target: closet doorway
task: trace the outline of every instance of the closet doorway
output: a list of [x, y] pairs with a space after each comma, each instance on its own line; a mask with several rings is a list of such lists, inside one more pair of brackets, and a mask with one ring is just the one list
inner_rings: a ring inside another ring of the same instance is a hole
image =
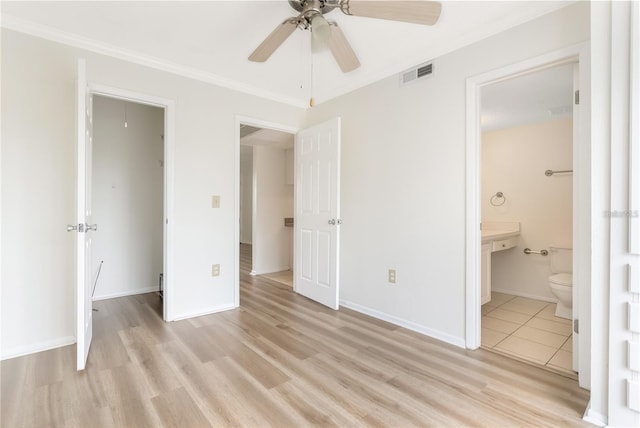
[[94, 275], [92, 294], [93, 301], [140, 294], [151, 293], [147, 297], [154, 300], [152, 307], [156, 308], [159, 317], [164, 318], [165, 236], [165, 108], [94, 93], [92, 98], [93, 132], [91, 187], [93, 218], [99, 229], [93, 236], [91, 258]]

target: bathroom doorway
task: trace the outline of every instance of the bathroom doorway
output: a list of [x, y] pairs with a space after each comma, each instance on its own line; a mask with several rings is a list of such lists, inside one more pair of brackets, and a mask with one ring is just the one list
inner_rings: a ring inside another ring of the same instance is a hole
[[[576, 378], [573, 368], [571, 283], [573, 228], [573, 137], [574, 63], [567, 63], [520, 75], [483, 86], [481, 90], [481, 250], [481, 271], [485, 291], [482, 295], [481, 347]], [[554, 284], [563, 278], [563, 284]]]
[[[508, 204], [519, 202], [520, 195], [495, 188], [482, 192], [482, 134], [481, 121], [482, 89], [492, 85], [563, 66], [575, 65], [573, 79], [574, 86], [571, 100], [573, 121], [571, 126], [573, 146], [570, 167], [544, 166], [536, 180], [558, 178], [571, 181], [572, 218], [570, 244], [573, 249], [573, 299], [572, 320], [563, 323], [570, 327], [571, 346], [565, 340], [558, 349], [572, 347], [572, 371], [576, 371], [580, 386], [590, 388], [590, 341], [589, 332], [591, 319], [589, 307], [590, 282], [589, 243], [591, 232], [591, 222], [589, 204], [591, 189], [589, 174], [590, 155], [588, 141], [589, 122], [587, 114], [589, 107], [589, 93], [587, 61], [588, 50], [586, 45], [577, 45], [475, 76], [467, 78], [467, 151], [466, 274], [466, 345], [470, 350], [482, 346], [481, 321], [483, 311], [486, 316], [488, 309], [482, 310], [482, 287], [484, 266], [493, 266], [482, 253], [482, 235], [481, 226], [484, 204], [494, 203], [505, 206], [493, 208], [505, 210], [512, 208]], [[563, 244], [561, 237], [553, 238], [552, 242], [527, 246], [519, 236], [522, 231], [520, 219], [510, 218], [517, 228], [512, 235], [503, 236], [507, 241], [495, 243], [505, 250], [499, 257], [511, 252], [532, 262], [542, 276], [550, 272], [548, 259], [543, 259], [542, 250], [548, 250], [550, 244]], [[506, 307], [535, 305], [525, 300], [538, 295], [528, 296], [521, 290], [517, 290], [520, 295], [494, 296], [494, 309], [498, 307], [498, 303], [507, 304], [512, 299], [517, 299]], [[552, 311], [548, 306], [551, 301], [542, 300], [537, 310], [529, 308], [542, 318]], [[545, 112], [547, 116], [562, 115], [564, 110], [563, 105], [549, 106]], [[546, 176], [545, 170], [566, 170], [574, 170], [570, 173]], [[520, 101], [514, 93], [502, 97], [506, 103]], [[531, 250], [531, 254], [524, 254], [524, 248]], [[522, 100], [529, 101], [535, 100], [534, 96]], [[490, 228], [497, 225], [484, 224]], [[526, 153], [517, 153], [522, 158]], [[508, 109], [515, 110], [515, 104]], [[561, 332], [567, 335], [566, 328]]]

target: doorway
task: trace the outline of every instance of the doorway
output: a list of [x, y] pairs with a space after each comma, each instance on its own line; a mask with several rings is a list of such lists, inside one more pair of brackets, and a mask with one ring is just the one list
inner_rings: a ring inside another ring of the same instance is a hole
[[[294, 214], [293, 219], [293, 236], [294, 272], [293, 291], [335, 310], [339, 309], [339, 282], [340, 226], [343, 222], [340, 218], [340, 154], [341, 126], [339, 116], [298, 132], [292, 128], [243, 117], [236, 117], [236, 176], [235, 205], [236, 209], [235, 252], [238, 262], [238, 267], [235, 271], [235, 290], [234, 299], [235, 307], [239, 307], [240, 287], [240, 265], [242, 261], [240, 249], [240, 130], [243, 125], [295, 134], [293, 180], [295, 184], [295, 190], [293, 198]], [[278, 217], [278, 223], [282, 221], [282, 227], [287, 227], [284, 223], [286, 217]], [[285, 175], [285, 168], [281, 168], [280, 175]], [[254, 265], [254, 273], [260, 273]], [[254, 223], [253, 234], [256, 228]]]
[[[115, 234], [122, 233], [124, 241], [138, 240], [134, 246], [143, 245], [140, 249], [144, 255], [136, 254], [130, 267], [140, 276], [131, 289], [114, 289], [105, 284], [109, 277], [109, 267], [98, 251], [92, 259], [94, 270], [94, 293], [99, 299], [123, 295], [153, 292], [161, 296], [161, 306], [160, 317], [166, 321], [174, 320], [172, 309], [173, 295], [172, 283], [173, 265], [172, 249], [173, 239], [173, 225], [170, 220], [173, 212], [173, 150], [175, 115], [174, 104], [171, 100], [97, 84], [89, 84], [87, 90], [92, 99], [103, 106], [105, 115], [113, 125], [109, 135], [111, 142], [119, 139], [120, 148], [114, 151], [111, 145], [104, 147], [104, 166], [111, 166], [111, 171], [98, 171], [96, 186], [102, 186], [103, 202], [113, 212], [115, 201], [120, 208], [127, 206], [126, 212], [120, 210], [119, 221], [114, 213], [105, 225], [106, 229], [97, 224], [104, 236], [108, 233], [109, 222]], [[130, 245], [123, 241], [104, 242], [103, 250], [114, 254], [126, 246], [131, 249]], [[122, 145], [131, 141], [131, 134], [140, 136], [146, 143]], [[132, 224], [133, 217], [141, 214], [141, 209], [147, 212], [137, 225]], [[142, 164], [146, 174], [141, 174], [134, 164], [136, 159], [139, 168]], [[147, 267], [141, 270], [135, 268], [135, 264], [143, 264]], [[140, 210], [131, 211], [131, 206], [139, 206]], [[153, 191], [153, 196], [149, 195], [147, 191]], [[143, 235], [142, 244], [138, 238]], [[101, 215], [99, 205], [97, 215]]]
[[[255, 204], [254, 193], [254, 144], [240, 144], [243, 139], [247, 143], [247, 137], [259, 131], [271, 132], [294, 136], [299, 129], [293, 127], [263, 120], [244, 116], [236, 116], [235, 125], [235, 153], [236, 177], [235, 193], [236, 221], [234, 236], [234, 249], [238, 262], [234, 274], [234, 307], [240, 307], [240, 270], [254, 274], [254, 262], [253, 247], [255, 239], [254, 210]], [[278, 227], [275, 222], [277, 218], [282, 217], [278, 222], [284, 228], [284, 217], [277, 214], [271, 215], [269, 222]], [[284, 185], [285, 170], [282, 170], [282, 184]], [[290, 257], [293, 261], [293, 247]]]
[[481, 87], [481, 146], [482, 294], [481, 343], [484, 348], [575, 378], [573, 367], [572, 304], [572, 217], [574, 62], [535, 71]]
[[[577, 45], [467, 79], [467, 171], [466, 284], [466, 346], [472, 350], [481, 346], [482, 246], [481, 230], [483, 194], [481, 190], [481, 142], [482, 138], [481, 119], [481, 95], [483, 87], [561, 65], [577, 63], [576, 89], [582, 92], [582, 99], [588, 100], [588, 51], [585, 45]], [[580, 286], [574, 287], [572, 325], [574, 341], [573, 352], [580, 358], [576, 365], [580, 386], [588, 388], [590, 383], [589, 332], [589, 303], [590, 273], [588, 239], [591, 229], [589, 213], [590, 186], [588, 173], [589, 157], [588, 145], [584, 141], [588, 134], [589, 125], [586, 105], [574, 105], [573, 137], [574, 149], [572, 155], [574, 173], [571, 177], [572, 182], [573, 220], [571, 245], [573, 249], [573, 281]], [[498, 189], [493, 189], [492, 195], [500, 198]], [[586, 329], [576, 328], [581, 319]], [[535, 252], [542, 248], [530, 248]]]
[[159, 317], [163, 317], [162, 305], [163, 301], [164, 219], [164, 145], [165, 113], [163, 108], [115, 98], [93, 95], [92, 193], [93, 221], [99, 225], [99, 231], [94, 236], [92, 246], [92, 271], [97, 272], [93, 286], [92, 297], [94, 301], [136, 294], [155, 293], [158, 301], [153, 307], [157, 308]]
[[294, 165], [294, 135], [287, 132], [241, 124], [240, 129], [240, 223], [240, 238], [241, 252], [248, 261], [250, 254], [251, 264], [250, 273], [255, 276], [260, 275], [271, 280], [293, 287], [293, 255]]

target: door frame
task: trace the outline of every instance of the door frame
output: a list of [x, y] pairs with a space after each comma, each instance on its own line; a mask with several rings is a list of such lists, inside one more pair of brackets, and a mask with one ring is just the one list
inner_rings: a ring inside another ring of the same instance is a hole
[[173, 310], [173, 261], [173, 243], [174, 229], [173, 225], [174, 189], [174, 148], [175, 126], [175, 104], [173, 100], [127, 90], [95, 83], [88, 82], [87, 89], [91, 96], [99, 96], [161, 108], [164, 112], [164, 169], [163, 198], [164, 221], [163, 240], [163, 317], [164, 321], [172, 321], [176, 319]]
[[590, 347], [590, 330], [591, 308], [590, 296], [591, 282], [590, 244], [591, 228], [590, 137], [590, 96], [589, 92], [590, 76], [589, 43], [581, 43], [569, 47], [470, 77], [466, 80], [466, 211], [465, 234], [466, 238], [465, 283], [465, 346], [469, 349], [476, 349], [480, 346], [481, 328], [481, 268], [481, 234], [480, 230], [481, 218], [481, 164], [480, 93], [481, 87], [520, 75], [567, 63], [577, 63], [579, 68], [580, 94], [580, 118], [573, 144], [573, 200], [574, 204], [573, 215], [573, 267], [574, 283], [579, 284], [577, 305], [578, 317], [581, 322], [579, 340], [579, 385], [589, 389], [591, 368]]
[[[239, 281], [240, 257], [240, 176], [240, 125], [243, 124], [260, 128], [284, 132], [296, 135], [301, 129], [297, 127], [274, 122], [267, 121], [253, 117], [241, 115], [235, 115], [234, 142], [235, 142], [234, 151], [234, 165], [235, 169], [234, 178], [234, 255], [235, 262], [234, 277], [234, 299], [233, 308], [239, 307], [240, 301], [240, 285]], [[294, 177], [296, 177], [295, 172], [295, 164], [294, 167]], [[294, 193], [294, 207], [295, 205], [295, 191]], [[294, 264], [296, 256], [294, 251]], [[294, 283], [294, 291], [295, 289], [295, 281]]]

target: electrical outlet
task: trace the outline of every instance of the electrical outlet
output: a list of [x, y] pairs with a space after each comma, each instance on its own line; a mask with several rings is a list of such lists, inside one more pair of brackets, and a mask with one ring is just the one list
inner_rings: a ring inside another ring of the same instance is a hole
[[220, 196], [218, 195], [213, 195], [212, 198], [212, 208], [220, 208]]
[[218, 264], [213, 264], [212, 267], [212, 275], [213, 277], [217, 277], [220, 276], [220, 265]]
[[394, 269], [389, 269], [388, 272], [388, 282], [394, 284], [396, 283], [396, 278], [397, 280], [396, 274], [396, 270]]

